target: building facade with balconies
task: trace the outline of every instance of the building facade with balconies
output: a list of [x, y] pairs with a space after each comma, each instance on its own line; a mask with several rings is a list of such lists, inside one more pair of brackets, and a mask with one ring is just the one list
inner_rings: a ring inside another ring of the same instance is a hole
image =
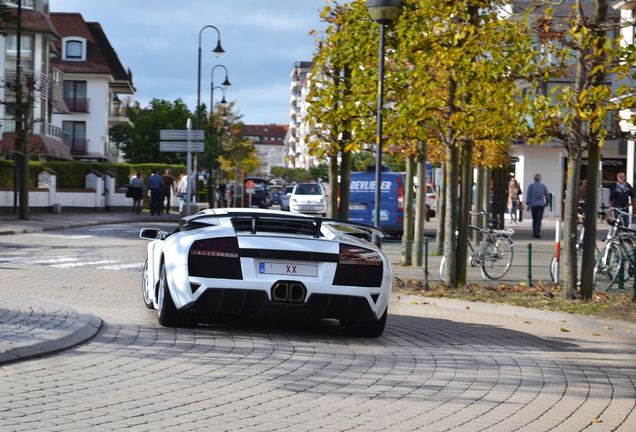
[[[635, 122], [636, 118], [636, 105], [620, 111], [620, 128], [626, 134], [627, 160], [626, 175], [628, 179], [636, 179], [636, 126]], [[621, 44], [626, 47], [634, 47], [635, 43], [636, 23], [636, 0], [622, 0], [612, 3], [612, 8], [620, 12], [621, 32]], [[636, 86], [633, 78], [629, 77], [627, 81], [621, 84], [635, 89], [629, 94], [625, 96], [633, 100], [636, 96]], [[636, 181], [632, 180], [632, 186]]]
[[309, 168], [309, 150], [306, 139], [307, 133], [307, 125], [305, 120], [306, 110], [306, 97], [308, 90], [308, 78], [311, 72], [312, 62], [306, 61], [299, 61], [294, 63], [290, 76], [290, 117], [287, 156], [287, 166], [294, 168]]
[[51, 19], [59, 35], [59, 39], [54, 42], [60, 56], [51, 60], [51, 64], [63, 72], [63, 98], [70, 113], [58, 113], [53, 115], [53, 124], [64, 132], [67, 146], [74, 159], [110, 161], [121, 161], [121, 156], [117, 147], [109, 138], [109, 128], [120, 122], [128, 122], [127, 108], [135, 89], [133, 85], [131, 72], [123, 67], [116, 53], [98, 22], [86, 22], [80, 13], [51, 13]]
[[[52, 123], [52, 117], [54, 112], [68, 112], [63, 96], [61, 71], [50, 64], [49, 58], [58, 54], [55, 43], [60, 37], [50, 17], [48, 0], [1, 0], [10, 14], [17, 15], [18, 1], [21, 1], [22, 9], [21, 13], [20, 62], [20, 82], [26, 99], [31, 93], [33, 102], [29, 116], [31, 120], [27, 126], [30, 131], [28, 142], [30, 158], [57, 159], [72, 159], [63, 139], [63, 131]], [[15, 123], [16, 101], [15, 93], [17, 78], [18, 43], [16, 22], [5, 22], [0, 24], [0, 99], [0, 154], [1, 158], [12, 158], [15, 151]]]

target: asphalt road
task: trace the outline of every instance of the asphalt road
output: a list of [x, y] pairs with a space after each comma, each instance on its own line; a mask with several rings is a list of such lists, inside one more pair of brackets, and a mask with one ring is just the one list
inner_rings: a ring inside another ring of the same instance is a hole
[[344, 337], [332, 322], [301, 328], [291, 323], [232, 323], [188, 329], [159, 328], [154, 312], [143, 307], [140, 290], [145, 241], [137, 239], [138, 225], [124, 224], [1, 237], [0, 242], [0, 295], [20, 295], [54, 300], [101, 317], [104, 323], [97, 335], [86, 343], [60, 353], [0, 367], [0, 431], [24, 430], [65, 431], [243, 430], [256, 431], [348, 430], [507, 431], [636, 431], [636, 339], [630, 331], [619, 332], [608, 325], [580, 322], [566, 315], [560, 321], [539, 312], [510, 312], [506, 308], [479, 310], [478, 306], [446, 307], [415, 299], [394, 299], [385, 335], [377, 341]]

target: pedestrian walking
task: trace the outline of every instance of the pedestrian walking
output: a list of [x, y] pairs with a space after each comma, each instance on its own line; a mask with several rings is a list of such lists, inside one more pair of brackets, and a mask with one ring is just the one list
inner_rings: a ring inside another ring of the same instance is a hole
[[170, 213], [171, 202], [171, 198], [175, 191], [175, 180], [170, 169], [166, 169], [164, 174], [162, 176], [163, 183], [162, 198], [163, 209], [166, 214]]
[[150, 209], [151, 215], [155, 215], [159, 216], [161, 213], [162, 201], [163, 181], [162, 177], [157, 174], [157, 170], [153, 169], [149, 178], [148, 179], [148, 188], [150, 192], [151, 196]]
[[547, 187], [541, 182], [542, 176], [537, 173], [534, 177], [534, 182], [527, 189], [525, 201], [531, 212], [533, 221], [532, 225], [533, 227], [533, 238], [541, 238], [540, 234], [543, 215], [545, 207], [549, 200], [549, 193]]
[[515, 177], [511, 177], [508, 186], [508, 194], [507, 206], [512, 222], [516, 224], [517, 222], [517, 210], [519, 206], [520, 196], [522, 193], [521, 189]]
[[192, 173], [189, 177], [184, 174], [182, 172], [180, 175], [180, 179], [178, 183], [179, 207], [179, 212], [182, 213], [185, 205], [187, 201], [187, 197], [188, 189], [190, 189], [191, 197], [193, 193], [193, 178]]
[[143, 196], [144, 184], [143, 178], [140, 172], [136, 172], [136, 173], [130, 180], [129, 184], [130, 196], [133, 200], [133, 205], [132, 212], [136, 214], [140, 214], [141, 210], [141, 204]]
[[226, 185], [223, 181], [219, 186], [218, 190], [219, 196], [219, 203], [218, 207], [226, 207], [226, 193], [227, 187]]
[[[617, 180], [610, 193], [609, 201], [610, 207], [614, 207], [624, 212], [629, 212], [629, 207], [632, 202], [633, 195], [633, 190], [631, 185], [625, 181], [625, 172], [619, 172], [616, 178]], [[623, 226], [629, 226], [630, 221], [628, 216], [622, 215], [620, 220]], [[613, 217], [618, 218], [620, 214], [616, 213]]]

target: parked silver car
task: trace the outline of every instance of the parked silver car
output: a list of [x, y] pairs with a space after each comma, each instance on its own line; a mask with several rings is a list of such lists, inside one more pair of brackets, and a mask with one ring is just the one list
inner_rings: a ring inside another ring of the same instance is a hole
[[291, 195], [293, 191], [294, 187], [293, 185], [289, 186], [286, 186], [280, 197], [280, 204], [281, 210], [288, 211], [290, 210], [290, 207], [289, 207]]

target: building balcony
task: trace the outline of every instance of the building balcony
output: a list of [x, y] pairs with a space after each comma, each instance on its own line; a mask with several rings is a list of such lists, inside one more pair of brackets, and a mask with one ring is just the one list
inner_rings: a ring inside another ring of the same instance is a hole
[[79, 156], [88, 154], [88, 147], [89, 139], [66, 139], [65, 142], [69, 148], [70, 153], [74, 156]]
[[90, 99], [84, 98], [75, 98], [65, 97], [64, 100], [67, 106], [72, 112], [76, 112], [89, 113], [89, 105]]

